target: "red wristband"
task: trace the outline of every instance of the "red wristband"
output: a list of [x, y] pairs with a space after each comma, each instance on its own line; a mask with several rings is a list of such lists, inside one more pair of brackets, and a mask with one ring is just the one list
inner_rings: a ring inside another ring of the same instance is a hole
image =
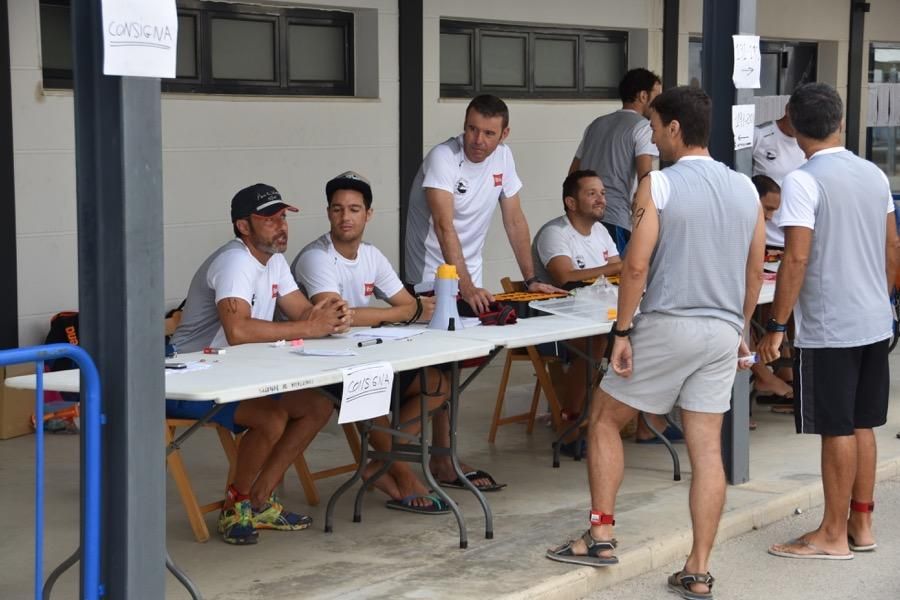
[[606, 514], [602, 512], [591, 509], [590, 512], [590, 521], [591, 525], [615, 525], [614, 514]]

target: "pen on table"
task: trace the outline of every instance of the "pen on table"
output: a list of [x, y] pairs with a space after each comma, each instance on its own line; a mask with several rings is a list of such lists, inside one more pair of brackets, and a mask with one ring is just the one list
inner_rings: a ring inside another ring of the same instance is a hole
[[375, 345], [383, 343], [383, 340], [380, 338], [370, 339], [361, 341], [357, 344], [359, 348], [366, 346]]

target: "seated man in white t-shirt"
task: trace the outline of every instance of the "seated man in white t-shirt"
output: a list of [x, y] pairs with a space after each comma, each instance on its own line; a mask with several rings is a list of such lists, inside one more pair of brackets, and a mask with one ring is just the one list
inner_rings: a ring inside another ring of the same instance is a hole
[[[256, 184], [239, 191], [231, 201], [231, 215], [235, 237], [213, 253], [200, 267], [192, 279], [180, 324], [173, 335], [172, 342], [179, 352], [195, 352], [211, 347], [309, 337], [322, 337], [347, 330], [352, 322], [345, 301], [330, 299], [312, 305], [298, 289], [283, 255], [287, 245], [288, 227], [285, 212], [298, 210], [284, 202], [276, 188], [263, 184]], [[225, 542], [238, 545], [255, 544], [258, 540], [258, 529], [297, 530], [309, 527], [311, 518], [286, 511], [272, 493], [287, 469], [306, 448], [319, 430], [327, 423], [333, 410], [331, 401], [317, 390], [307, 389], [225, 404], [209, 419], [235, 432], [246, 431], [239, 446], [234, 477], [228, 486], [217, 529]], [[215, 406], [213, 402], [166, 400], [167, 417], [201, 419]], [[282, 322], [272, 322], [276, 305], [290, 320]]]
[[[384, 323], [407, 323], [430, 320], [434, 307], [434, 297], [416, 298], [407, 291], [387, 259], [374, 245], [363, 242], [364, 228], [373, 215], [371, 185], [360, 175], [349, 170], [326, 183], [327, 211], [331, 230], [307, 245], [293, 261], [292, 270], [297, 281], [314, 302], [341, 297], [353, 310], [355, 325], [369, 326]], [[415, 475], [407, 463], [396, 461], [387, 473], [374, 484], [393, 498], [386, 504], [390, 508], [432, 514], [446, 513], [449, 509], [435, 496], [430, 496], [427, 488]], [[420, 381], [417, 370], [398, 373], [397, 384], [403, 396], [400, 420], [406, 423], [419, 415]], [[427, 368], [426, 373], [430, 410], [444, 403], [450, 388], [448, 378], [438, 368]], [[372, 431], [369, 437], [374, 448], [384, 451], [390, 450], [391, 440], [389, 434]], [[374, 297], [385, 301], [387, 306], [369, 306]], [[374, 462], [368, 466], [366, 475], [373, 474], [380, 465]], [[450, 457], [431, 457], [434, 471], [438, 462]], [[441, 411], [435, 419], [447, 418], [446, 411]]]
[[[568, 290], [583, 285], [585, 280], [620, 274], [622, 264], [615, 243], [602, 222], [606, 206], [604, 184], [594, 170], [575, 170], [566, 177], [563, 184], [563, 202], [565, 214], [546, 223], [537, 233], [532, 244], [532, 252], [535, 271], [540, 280]], [[562, 409], [570, 420], [582, 411], [585, 395], [585, 377], [586, 361], [575, 354], [567, 379], [569, 386], [567, 392], [562, 395]], [[606, 345], [606, 336], [596, 336], [592, 344], [592, 354], [598, 359], [602, 356]], [[564, 455], [573, 455], [576, 451], [573, 440], [564, 443], [561, 449]], [[583, 352], [587, 346], [580, 340], [574, 342]]]

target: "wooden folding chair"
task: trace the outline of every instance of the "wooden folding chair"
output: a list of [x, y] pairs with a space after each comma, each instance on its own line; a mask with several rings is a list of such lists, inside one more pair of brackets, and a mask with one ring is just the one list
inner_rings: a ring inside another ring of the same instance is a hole
[[[560, 359], [554, 356], [541, 356], [535, 346], [529, 346], [524, 348], [508, 350], [507, 351], [489, 434], [489, 443], [494, 443], [499, 426], [514, 423], [527, 422], [526, 432], [530, 434], [533, 430], [540, 396], [542, 391], [547, 399], [551, 413], [554, 429], [558, 430], [562, 423], [560, 406], [553, 380], [562, 381], [562, 367]], [[533, 365], [536, 379], [530, 408], [528, 412], [501, 418], [512, 362], [529, 361]], [[500, 280], [504, 292], [527, 291], [523, 281], [514, 281], [507, 277]]]
[[[167, 456], [167, 466], [174, 480], [197, 542], [206, 542], [210, 536], [204, 517], [207, 513], [221, 510], [223, 503], [222, 499], [203, 505], [199, 505], [183, 461], [180, 448], [175, 448]], [[320, 479], [355, 471], [361, 456], [361, 449], [359, 437], [353, 424], [344, 424], [342, 428], [354, 458], [354, 462], [334, 468], [311, 472], [302, 453], [296, 460], [294, 466], [309, 505], [314, 506], [321, 501], [315, 482]], [[229, 470], [225, 486], [234, 480], [238, 448], [243, 434], [234, 434], [229, 430], [215, 423], [208, 423], [204, 426], [215, 429], [229, 464]], [[166, 439], [167, 447], [175, 438], [176, 428], [186, 428], [195, 424], [196, 420], [188, 419], [166, 418]]]

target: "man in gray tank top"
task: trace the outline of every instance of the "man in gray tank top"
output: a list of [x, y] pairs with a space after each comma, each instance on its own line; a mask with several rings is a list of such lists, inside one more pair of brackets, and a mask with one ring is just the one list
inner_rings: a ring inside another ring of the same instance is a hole
[[[617, 563], [613, 531], [616, 495], [624, 473], [623, 448], [618, 430], [640, 410], [658, 414], [667, 413], [676, 403], [680, 405], [692, 471], [690, 505], [693, 527], [693, 546], [682, 570], [669, 577], [668, 586], [685, 597], [711, 597], [712, 577], [708, 574], [709, 559], [726, 493], [720, 443], [722, 416], [729, 408], [736, 367], [749, 368], [749, 363], [738, 358], [749, 354], [741, 332], [755, 307], [761, 285], [765, 238], [764, 219], [754, 186], [748, 178], [713, 160], [708, 153], [710, 99], [699, 88], [679, 87], [662, 92], [651, 105], [652, 137], [663, 158], [676, 164], [643, 179], [638, 186], [632, 221], [632, 236], [622, 271], [610, 371], [592, 401], [588, 460], [591, 497], [590, 528], [581, 538], [548, 551], [549, 559], [599, 566]], [[640, 302], [641, 315], [634, 316]]]
[[616, 244], [619, 254], [624, 254], [631, 230], [631, 210], [632, 200], [637, 181], [652, 169], [652, 159], [659, 154], [652, 141], [648, 118], [650, 103], [661, 92], [661, 82], [657, 75], [642, 67], [628, 71], [619, 84], [619, 92], [622, 103], [622, 109], [595, 119], [586, 129], [568, 172], [587, 169], [596, 171], [606, 187], [607, 207], [602, 220]]
[[794, 365], [794, 410], [797, 433], [820, 434], [825, 510], [819, 527], [788, 543], [771, 546], [769, 553], [790, 558], [851, 559], [854, 552], [869, 552], [877, 546], [871, 529], [877, 452], [873, 428], [886, 423], [889, 389], [888, 346], [893, 327], [889, 296], [898, 262], [898, 240], [888, 179], [875, 165], [856, 156], [841, 145], [842, 102], [836, 91], [826, 84], [814, 83], [796, 89], [787, 107], [799, 144], [809, 161], [785, 177], [782, 187], [782, 207], [775, 221], [785, 234], [785, 253], [779, 272], [768, 332], [758, 347], [762, 359], [769, 362], [778, 356], [787, 320], [793, 308], [796, 325]]

